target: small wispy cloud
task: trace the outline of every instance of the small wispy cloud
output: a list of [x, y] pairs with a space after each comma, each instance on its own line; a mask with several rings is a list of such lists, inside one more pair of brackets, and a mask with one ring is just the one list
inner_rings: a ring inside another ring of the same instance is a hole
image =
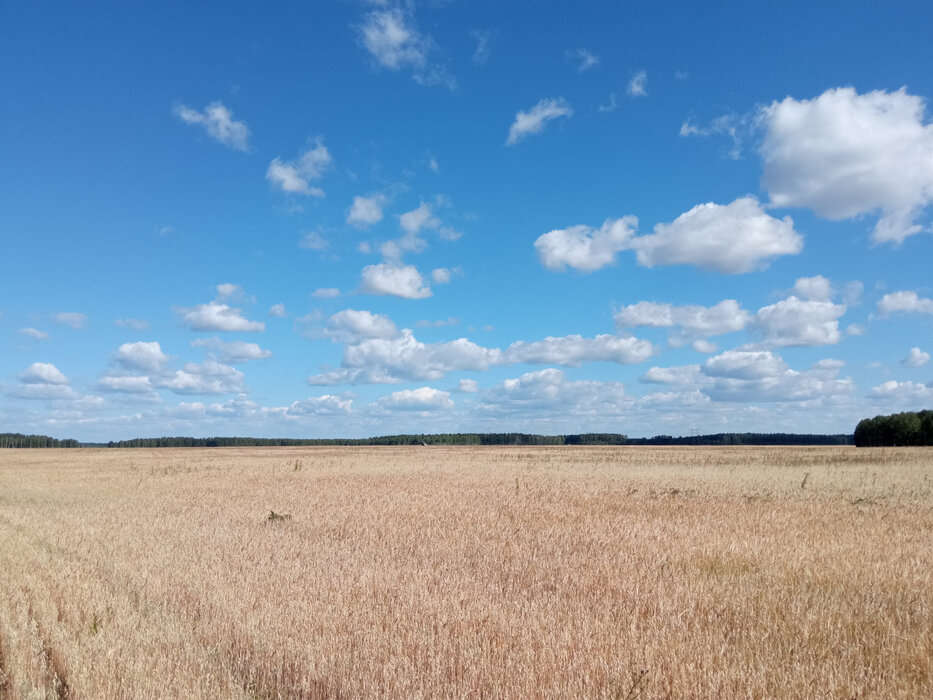
[[210, 138], [227, 147], [245, 152], [249, 150], [248, 138], [249, 130], [245, 123], [233, 119], [232, 112], [218, 100], [210, 104], [201, 112], [184, 105], [178, 105], [173, 109], [173, 113], [186, 124], [202, 126]]
[[121, 327], [125, 327], [137, 331], [149, 330], [150, 324], [146, 321], [141, 319], [131, 318], [118, 318], [114, 320], [114, 325]]
[[89, 318], [85, 314], [76, 312], [61, 312], [53, 315], [52, 319], [55, 323], [68, 326], [75, 330], [79, 330], [85, 326]]
[[617, 97], [615, 92], [611, 92], [609, 98], [609, 103], [606, 105], [600, 105], [597, 110], [601, 113], [607, 113], [614, 112], [617, 108]]
[[299, 248], [317, 251], [324, 251], [329, 247], [330, 243], [317, 231], [312, 230], [305, 233], [299, 242]]
[[632, 97], [640, 97], [647, 96], [647, 76], [646, 71], [642, 70], [635, 73], [629, 81], [627, 89], [627, 94]]
[[472, 38], [476, 40], [477, 44], [476, 48], [472, 56], [472, 60], [475, 65], [484, 65], [488, 60], [490, 52], [490, 43], [495, 33], [491, 30], [486, 29], [482, 30], [475, 30], [471, 31]]
[[27, 337], [37, 340], [46, 340], [50, 338], [50, 335], [46, 332], [30, 327], [22, 328], [17, 331], [18, 334]]
[[379, 65], [392, 71], [410, 70], [414, 81], [424, 85], [442, 85], [452, 89], [456, 87], [456, 79], [439, 63], [431, 58], [438, 50], [436, 44], [430, 36], [422, 34], [418, 29], [411, 14], [399, 8], [377, 10], [366, 14], [363, 23], [359, 28], [362, 44]]
[[601, 61], [599, 57], [587, 49], [579, 48], [575, 50], [566, 52], [568, 59], [574, 59], [579, 61], [577, 69], [581, 73], [598, 67]]
[[333, 162], [332, 156], [319, 137], [313, 145], [302, 153], [297, 161], [291, 162], [283, 161], [278, 157], [274, 158], [267, 170], [266, 179], [275, 186], [287, 193], [298, 194], [319, 197], [324, 197], [324, 192], [321, 188], [311, 186], [310, 181], [322, 177], [323, 173], [332, 166]]
[[569, 104], [563, 97], [541, 100], [527, 112], [522, 110], [517, 113], [514, 121], [510, 128], [506, 146], [514, 145], [530, 135], [542, 132], [545, 128], [547, 122], [562, 117], [570, 117], [574, 113]]

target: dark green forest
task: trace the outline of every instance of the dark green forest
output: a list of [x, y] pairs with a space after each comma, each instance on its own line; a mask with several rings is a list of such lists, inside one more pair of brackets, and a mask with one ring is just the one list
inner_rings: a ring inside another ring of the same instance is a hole
[[853, 445], [853, 435], [806, 435], [782, 433], [725, 433], [680, 437], [661, 435], [649, 438], [628, 438], [625, 434], [611, 433], [587, 433], [550, 436], [522, 433], [405, 434], [356, 439], [302, 439], [280, 438], [224, 437], [201, 438], [173, 436], [134, 439], [104, 443], [81, 443], [75, 440], [59, 440], [45, 436], [4, 433], [0, 435], [0, 448], [91, 447], [132, 448], [316, 446], [419, 445], [652, 445], [750, 445]]
[[68, 439], [62, 440], [42, 435], [26, 435], [18, 433], [0, 433], [0, 448], [75, 448], [83, 446], [76, 440]]
[[917, 412], [907, 412], [888, 415], [881, 415], [861, 420], [855, 430], [854, 436], [855, 444], [860, 447], [901, 446], [933, 446], [933, 409]]

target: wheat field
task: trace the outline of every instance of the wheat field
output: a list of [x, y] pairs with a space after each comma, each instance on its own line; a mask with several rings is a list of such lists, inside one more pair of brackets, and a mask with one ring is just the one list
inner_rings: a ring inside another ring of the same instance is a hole
[[402, 698], [468, 697], [513, 698], [933, 697], [933, 453], [930, 449], [561, 447], [343, 447], [156, 450], [0, 450], [0, 697], [5, 698]]

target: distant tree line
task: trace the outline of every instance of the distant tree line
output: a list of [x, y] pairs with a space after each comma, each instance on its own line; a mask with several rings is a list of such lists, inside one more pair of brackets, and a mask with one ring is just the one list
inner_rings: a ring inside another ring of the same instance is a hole
[[218, 437], [204, 438], [180, 437], [141, 438], [107, 443], [107, 447], [223, 447], [314, 446], [423, 445], [565, 445], [564, 436], [548, 436], [519, 433], [497, 433], [493, 434], [461, 433], [459, 434], [406, 434], [354, 439], [346, 438], [321, 439], [261, 438], [239, 437]]
[[[354, 439], [345, 438], [315, 439], [233, 437], [213, 437], [201, 438], [178, 436], [168, 436], [153, 438], [141, 438], [103, 443], [83, 443], [73, 439], [62, 440], [40, 435], [24, 435], [17, 433], [0, 433], [0, 448], [66, 448], [89, 447], [133, 448], [320, 446], [463, 445], [516, 445], [520, 446], [551, 445], [705, 445], [709, 446], [750, 445], [853, 445], [853, 435], [806, 435], [782, 433], [725, 433], [680, 437], [660, 435], [649, 438], [630, 438], [620, 433], [587, 433], [549, 436], [523, 433], [404, 434]], [[904, 431], [897, 432], [897, 441], [865, 443], [870, 444], [929, 444], [931, 415], [927, 415], [926, 442], [909, 442], [900, 437]], [[933, 413], [925, 410], [920, 416]], [[858, 430], [855, 439], [857, 445]], [[883, 417], [870, 420], [877, 421]]]
[[26, 435], [18, 433], [0, 433], [0, 449], [5, 448], [75, 448], [83, 446], [77, 440], [69, 439], [61, 440], [42, 435]]
[[888, 415], [882, 415], [864, 419], [858, 423], [854, 435], [855, 444], [860, 447], [899, 446], [933, 446], [933, 409], [917, 412], [907, 412]]
[[107, 443], [109, 447], [224, 447], [273, 446], [326, 446], [411, 445], [677, 445], [853, 445], [853, 435], [803, 435], [783, 433], [724, 433], [683, 437], [661, 435], [650, 438], [628, 438], [625, 434], [611, 433], [588, 433], [551, 436], [521, 433], [456, 433], [452, 434], [405, 434], [356, 439], [295, 439], [273, 438], [221, 437], [204, 438], [178, 437], [144, 438]]
[[803, 445], [853, 445], [853, 436], [845, 434], [804, 434], [782, 433], [719, 433], [706, 435], [673, 437], [668, 435], [661, 435], [650, 438], [637, 438], [629, 439], [623, 444], [634, 445], [679, 445], [738, 446], [745, 445], [756, 446]]

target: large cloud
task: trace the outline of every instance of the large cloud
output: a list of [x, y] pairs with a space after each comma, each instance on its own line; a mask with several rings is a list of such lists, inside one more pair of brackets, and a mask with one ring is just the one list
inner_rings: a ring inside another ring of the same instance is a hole
[[563, 371], [554, 367], [524, 374], [517, 378], [508, 379], [483, 393], [482, 402], [479, 407], [480, 412], [488, 414], [516, 414], [524, 418], [536, 414], [583, 415], [598, 417], [622, 415], [629, 411], [635, 400], [627, 397], [623, 385], [617, 382], [573, 381], [568, 379]]
[[910, 313], [933, 314], [933, 299], [919, 297], [916, 291], [898, 291], [884, 295], [877, 305], [878, 310], [884, 317], [895, 313]]
[[332, 315], [328, 321], [324, 334], [334, 341], [349, 344], [355, 344], [368, 339], [397, 337], [399, 333], [397, 326], [389, 317], [364, 310], [345, 309]]
[[580, 225], [552, 231], [541, 236], [534, 243], [540, 261], [549, 269], [561, 271], [568, 266], [587, 273], [614, 263], [617, 252], [629, 249], [635, 250], [639, 265], [647, 266], [687, 264], [727, 274], [740, 274], [767, 267], [769, 261], [778, 256], [800, 253], [802, 241], [790, 218], [776, 219], [765, 212], [756, 198], [747, 196], [726, 205], [711, 203], [697, 205], [668, 224], [656, 224], [653, 234], [639, 236], [633, 235], [639, 221], [633, 216], [607, 221], [598, 229]]
[[83, 398], [71, 388], [69, 379], [53, 363], [35, 362], [18, 376], [20, 382], [19, 386], [9, 391], [10, 394], [19, 398], [35, 400], [64, 400], [73, 401]]
[[643, 362], [655, 353], [655, 347], [649, 342], [635, 338], [604, 334], [591, 338], [574, 335], [547, 338], [533, 342], [516, 341], [504, 352], [497, 348], [486, 348], [463, 338], [447, 342], [425, 343], [418, 340], [410, 329], [399, 330], [388, 317], [366, 311], [348, 309], [332, 315], [323, 331], [324, 336], [346, 344], [340, 369], [327, 371], [308, 378], [311, 385], [390, 383], [408, 380], [436, 380], [453, 371], [485, 371], [491, 367], [519, 363], [576, 366], [592, 362], [611, 362], [626, 364]]
[[29, 368], [19, 375], [20, 381], [27, 384], [40, 384], [67, 385], [69, 380], [54, 364], [41, 362], [35, 362]]
[[904, 88], [892, 93], [877, 91], [859, 95], [852, 87], [830, 89], [814, 99], [798, 101], [790, 97], [762, 109], [757, 118], [765, 130], [761, 153], [764, 163], [762, 183], [776, 207], [808, 207], [823, 217], [836, 220], [877, 212], [881, 215], [872, 233], [873, 241], [899, 243], [922, 229], [915, 220], [933, 199], [933, 127], [925, 122], [925, 104], [921, 97], [907, 94]]
[[846, 312], [846, 306], [827, 301], [802, 300], [793, 295], [786, 299], [760, 309], [757, 314], [755, 322], [756, 329], [764, 335], [764, 344], [775, 347], [786, 346], [818, 346], [838, 343], [841, 337], [838, 319]]
[[201, 364], [189, 363], [185, 364], [183, 369], [151, 378], [153, 385], [162, 388], [166, 388], [177, 394], [215, 394], [238, 393], [243, 391], [244, 374], [234, 368], [210, 359]]
[[933, 386], [920, 384], [912, 381], [901, 382], [890, 380], [870, 389], [869, 396], [875, 399], [920, 409], [929, 408], [929, 402], [933, 401]]
[[471, 370], [482, 371], [502, 361], [501, 350], [484, 348], [464, 338], [448, 342], [427, 344], [417, 340], [409, 329], [405, 329], [396, 337], [369, 338], [345, 348], [342, 364], [342, 369], [314, 376], [308, 380], [311, 385], [331, 385], [341, 383], [390, 383], [405, 380], [434, 380], [442, 378], [446, 372]]
[[113, 356], [113, 360], [119, 365], [128, 370], [137, 370], [147, 372], [160, 372], [169, 360], [168, 356], [164, 354], [159, 343], [152, 340], [152, 342], [142, 342], [126, 343], [120, 346]]
[[548, 337], [541, 341], [531, 342], [520, 341], [512, 344], [504, 354], [505, 363], [554, 364], [570, 366], [578, 366], [586, 362], [613, 362], [621, 364], [633, 364], [645, 361], [655, 353], [655, 348], [650, 342], [632, 337], [621, 337], [605, 334], [590, 338], [585, 338], [579, 335], [571, 335], [560, 337]]
[[714, 401], [741, 402], [795, 402], [828, 399], [837, 396], [851, 394], [855, 387], [850, 379], [837, 379], [842, 363], [835, 361], [821, 361], [804, 373], [789, 369], [781, 357], [768, 351], [752, 351], [732, 350], [707, 360], [701, 367], [701, 372], [712, 381], [701, 389]]
[[634, 238], [631, 245], [636, 251], [639, 264], [646, 266], [686, 264], [727, 274], [747, 273], [767, 266], [769, 260], [778, 256], [800, 253], [803, 241], [796, 231], [790, 218], [776, 219], [765, 212], [755, 197], [745, 196], [725, 206], [713, 203], [699, 204], [670, 223], [656, 225], [653, 234]]
[[670, 338], [673, 344], [681, 344], [684, 340], [704, 338], [744, 329], [753, 318], [736, 300], [726, 299], [711, 307], [696, 305], [675, 306], [671, 304], [644, 301], [624, 307], [615, 314], [614, 319], [619, 328], [631, 328], [639, 326], [660, 327], [672, 327], [676, 329]]

